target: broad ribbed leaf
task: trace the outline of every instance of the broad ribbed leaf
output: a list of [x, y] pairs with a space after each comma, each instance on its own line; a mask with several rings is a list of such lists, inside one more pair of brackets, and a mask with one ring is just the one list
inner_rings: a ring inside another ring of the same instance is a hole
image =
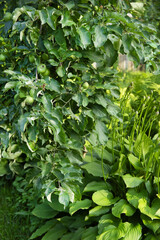
[[47, 232], [42, 239], [43, 240], [58, 240], [62, 235], [63, 237], [63, 235], [67, 230], [61, 223], [57, 223], [54, 227]]
[[96, 240], [97, 232], [97, 226], [95, 227], [90, 227], [86, 229], [82, 235], [81, 240]]
[[58, 212], [54, 210], [46, 203], [42, 203], [42, 204], [36, 206], [32, 212], [32, 214], [40, 218], [47, 219], [51, 218], [57, 215]]
[[104, 232], [99, 236], [95, 239], [99, 240], [104, 240], [111, 239], [118, 240], [118, 232], [117, 227], [113, 225], [109, 225], [109, 226], [105, 228], [105, 232]]
[[138, 207], [141, 213], [143, 213], [143, 214], [148, 216], [149, 217], [153, 220], [154, 219], [160, 219], [160, 217], [159, 217], [155, 215], [157, 208], [153, 207], [155, 206], [150, 207], [148, 204], [146, 199], [143, 198], [139, 200], [139, 204]]
[[140, 224], [138, 224], [135, 226], [132, 224], [130, 227], [130, 228], [127, 233], [123, 239], [124, 240], [134, 240], [132, 239], [137, 240], [141, 239], [142, 233], [142, 228]]
[[110, 169], [108, 165], [104, 164], [103, 163], [103, 168], [102, 170], [102, 166], [101, 162], [97, 161], [96, 162], [92, 162], [85, 164], [81, 166], [82, 168], [88, 170], [86, 171], [94, 176], [100, 177], [104, 177], [108, 175], [110, 171]]
[[103, 182], [105, 181], [99, 182], [94, 181], [89, 183], [88, 183], [84, 189], [83, 192], [94, 192], [100, 190], [106, 190], [111, 188], [111, 186], [107, 183]]
[[34, 239], [40, 236], [45, 233], [52, 227], [56, 224], [57, 220], [54, 219], [54, 220], [47, 221], [43, 226], [39, 228], [31, 235], [30, 239]]
[[110, 192], [106, 190], [98, 190], [100, 191], [96, 191], [92, 196], [92, 200], [98, 205], [103, 206], [109, 206], [117, 202], [118, 198], [113, 198], [113, 194]]
[[71, 204], [69, 210], [70, 215], [72, 215], [76, 212], [81, 209], [87, 209], [91, 206], [92, 202], [92, 201], [88, 199], [85, 199], [81, 201], [78, 201], [74, 203]]
[[122, 199], [116, 203], [112, 209], [112, 214], [116, 217], [120, 218], [123, 213], [127, 216], [131, 216], [135, 213], [136, 209], [127, 202], [126, 200]]
[[144, 180], [138, 177], [133, 177], [129, 174], [127, 174], [123, 176], [122, 177], [125, 183], [128, 188], [134, 188], [138, 186], [143, 182], [144, 182]]
[[90, 208], [89, 215], [90, 217], [94, 217], [102, 215], [107, 213], [108, 211], [109, 213], [110, 207], [101, 206], [97, 206], [95, 207], [91, 209]]
[[160, 218], [159, 220], [157, 219], [153, 220], [151, 219], [147, 216], [143, 214], [141, 214], [141, 218], [143, 222], [144, 225], [149, 229], [151, 229], [155, 234], [157, 230], [160, 229]]
[[136, 189], [129, 189], [127, 193], [126, 194], [126, 195], [128, 202], [136, 208], [138, 208], [139, 200], [142, 198], [144, 198], [149, 202], [148, 194], [146, 190], [144, 189], [140, 191], [139, 191]]

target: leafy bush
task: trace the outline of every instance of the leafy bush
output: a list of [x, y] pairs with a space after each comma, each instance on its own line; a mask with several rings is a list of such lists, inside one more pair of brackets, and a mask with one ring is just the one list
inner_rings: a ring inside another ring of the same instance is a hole
[[[119, 89], [116, 82], [118, 77], [116, 68], [117, 64], [118, 52], [129, 54], [137, 65], [144, 58], [151, 64], [154, 58], [155, 48], [152, 44], [152, 38], [145, 32], [156, 32], [153, 28], [128, 17], [127, 12], [128, 5], [123, 6], [117, 5], [117, 11], [113, 11], [117, 3], [100, 6], [98, 1], [58, 1], [54, 2], [50, 1], [29, 1], [30, 5], [22, 6], [21, 1], [16, 4], [11, 0], [12, 17], [1, 22], [1, 30], [2, 36], [0, 40], [1, 51], [5, 58], [1, 56], [0, 97], [0, 137], [1, 141], [0, 150], [0, 175], [13, 180], [13, 184], [22, 195], [21, 202], [26, 205], [26, 211], [32, 211], [32, 214], [42, 220], [37, 224], [42, 226], [36, 230], [36, 220], [31, 220], [31, 231], [34, 231], [30, 239], [34, 239], [42, 236], [42, 240], [59, 239], [65, 240], [70, 239], [126, 239], [152, 239], [159, 237], [159, 171], [157, 167], [159, 163], [159, 155], [157, 147], [158, 137], [151, 138], [151, 129], [145, 128], [143, 123], [147, 110], [147, 102], [144, 108], [144, 115], [140, 117], [143, 103], [137, 115], [131, 105], [128, 110], [124, 107], [127, 102], [126, 97], [119, 103]], [[152, 50], [153, 55], [147, 54], [148, 45]], [[140, 122], [137, 130], [135, 123], [138, 117]], [[133, 123], [128, 130], [128, 124], [131, 119]], [[125, 10], [121, 15], [121, 6]], [[151, 164], [153, 156], [155, 161]], [[149, 119], [152, 120], [153, 112]], [[144, 51], [140, 51], [142, 46]]]

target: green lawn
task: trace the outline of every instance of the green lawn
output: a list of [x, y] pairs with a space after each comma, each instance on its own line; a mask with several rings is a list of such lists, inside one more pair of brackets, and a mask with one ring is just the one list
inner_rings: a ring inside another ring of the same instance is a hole
[[28, 219], [26, 216], [17, 215], [16, 212], [20, 209], [17, 209], [16, 200], [17, 202], [17, 195], [12, 187], [5, 184], [0, 184], [0, 240], [28, 240], [29, 238], [29, 224], [27, 223]]

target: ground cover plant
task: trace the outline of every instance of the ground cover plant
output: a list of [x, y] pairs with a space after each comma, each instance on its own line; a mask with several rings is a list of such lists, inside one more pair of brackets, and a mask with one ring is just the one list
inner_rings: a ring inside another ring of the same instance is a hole
[[[16, 199], [25, 207], [19, 214], [30, 215], [30, 239], [54, 240], [81, 239], [85, 240], [124, 239], [158, 239], [160, 234], [159, 163], [159, 151], [158, 147], [159, 137], [157, 126], [158, 107], [152, 108], [154, 101], [154, 92], [148, 97], [147, 92], [145, 98], [137, 97], [130, 86], [125, 90], [122, 100], [117, 82], [120, 77], [117, 68], [119, 52], [127, 54], [137, 65], [143, 61], [148, 63], [148, 68], [154, 70], [157, 74], [159, 61], [157, 57], [159, 43], [155, 28], [127, 15], [131, 5], [126, 1], [99, 2], [95, 0], [89, 1], [58, 1], [27, 1], [26, 5], [21, 1], [8, 1], [2, 3], [0, 11], [2, 18], [0, 25], [1, 36], [0, 41], [1, 50], [0, 61], [0, 158], [0, 174], [4, 179], [12, 181], [15, 188], [22, 195]], [[138, 102], [130, 101], [132, 93]]]

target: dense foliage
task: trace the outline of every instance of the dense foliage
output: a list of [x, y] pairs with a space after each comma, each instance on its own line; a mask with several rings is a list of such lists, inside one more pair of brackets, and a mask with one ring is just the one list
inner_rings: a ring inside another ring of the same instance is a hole
[[[31, 231], [36, 230], [29, 239], [34, 239], [42, 236], [42, 240], [59, 239], [65, 240], [70, 239], [96, 240], [111, 239], [143, 239], [147, 240], [156, 239], [160, 236], [159, 161], [159, 154], [158, 143], [159, 137], [157, 125], [157, 108], [152, 108], [154, 101], [154, 94], [148, 99], [139, 97], [133, 105], [129, 100], [132, 88], [128, 87], [121, 101], [119, 89], [117, 84], [118, 76], [117, 66], [118, 62], [118, 53], [127, 54], [136, 65], [146, 62], [148, 68], [158, 73], [159, 61], [157, 57], [159, 42], [154, 27], [136, 19], [128, 14], [131, 6], [128, 1], [98, 1], [94, 0], [68, 1], [27, 1], [24, 7], [24, 1], [2, 1], [0, 29], [1, 34], [0, 43], [1, 50], [0, 57], [0, 159], [0, 176], [13, 181], [13, 184], [21, 194], [19, 201], [27, 206], [21, 214], [31, 211], [37, 218], [31, 217]], [[42, 221], [37, 223], [39, 217]], [[37, 225], [41, 225], [36, 231]]]

